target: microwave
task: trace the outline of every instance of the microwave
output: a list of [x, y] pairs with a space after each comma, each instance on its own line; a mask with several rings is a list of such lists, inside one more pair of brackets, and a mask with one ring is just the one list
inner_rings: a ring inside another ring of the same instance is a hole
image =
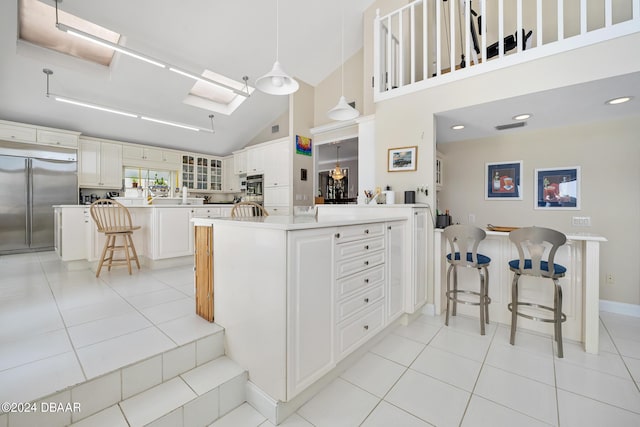
[[259, 197], [263, 196], [263, 175], [250, 175], [252, 176], [247, 176], [246, 181], [246, 195], [249, 196], [259, 196]]

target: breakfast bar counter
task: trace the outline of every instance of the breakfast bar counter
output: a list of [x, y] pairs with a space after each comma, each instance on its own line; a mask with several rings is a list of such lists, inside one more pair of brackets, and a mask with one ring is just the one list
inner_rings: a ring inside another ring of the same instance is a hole
[[[584, 343], [585, 352], [597, 354], [599, 345], [599, 257], [600, 243], [608, 241], [603, 237], [594, 234], [566, 234], [567, 242], [557, 252], [555, 262], [567, 267], [567, 275], [559, 280], [563, 290], [563, 311], [567, 316], [567, 320], [563, 324], [563, 337]], [[505, 232], [487, 231], [486, 239], [481, 242], [478, 251], [491, 258], [489, 273], [490, 321], [506, 324], [511, 324], [511, 314], [507, 307], [511, 297], [511, 285], [513, 274], [508, 267], [508, 261], [518, 258], [517, 250], [509, 239], [509, 233]], [[444, 258], [449, 251], [448, 244], [441, 229], [437, 229], [435, 241], [435, 284], [434, 289], [436, 314], [441, 314], [446, 306], [446, 273], [448, 265]], [[550, 305], [553, 301], [553, 288], [545, 280], [524, 276], [520, 280], [522, 287], [519, 294], [542, 305]], [[472, 269], [463, 268], [458, 271], [459, 286], [463, 289], [468, 282], [470, 289], [477, 288], [477, 273]], [[518, 327], [534, 330], [549, 334], [553, 333], [552, 324], [546, 324], [525, 319], [518, 319]], [[459, 304], [458, 312], [478, 317], [477, 309]]]

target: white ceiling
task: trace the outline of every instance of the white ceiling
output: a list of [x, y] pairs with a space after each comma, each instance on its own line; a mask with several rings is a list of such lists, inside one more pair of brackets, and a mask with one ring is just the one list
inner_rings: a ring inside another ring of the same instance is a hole
[[[453, 110], [436, 114], [437, 144], [472, 139], [482, 139], [508, 133], [567, 126], [591, 122], [603, 121], [635, 115], [640, 115], [640, 72], [624, 75], [527, 95]], [[494, 126], [518, 122], [512, 117], [525, 113], [532, 115], [524, 127], [499, 131]], [[631, 102], [615, 105], [606, 105], [605, 101], [622, 96], [634, 96]], [[451, 127], [460, 123], [466, 127], [461, 130], [452, 130]]]
[[[215, 114], [215, 134], [184, 130], [59, 103], [46, 97], [46, 81], [42, 68], [53, 69], [50, 91], [57, 94], [172, 121], [210, 128], [209, 111], [185, 105], [182, 101], [193, 84], [191, 80], [119, 54], [109, 69], [17, 41], [18, 28], [17, 21], [18, 0], [5, 0], [0, 3], [0, 119], [10, 120], [79, 131], [86, 135], [222, 155], [242, 147], [288, 109], [288, 97], [268, 95], [257, 91], [231, 116]], [[65, 0], [59, 3], [60, 9], [122, 34], [127, 47], [198, 73], [206, 69], [241, 81], [242, 76], [249, 75], [249, 84], [270, 70], [276, 57], [276, 0], [108, 0]], [[285, 70], [299, 80], [315, 86], [340, 66], [341, 8], [345, 10], [345, 58], [352, 56], [362, 47], [363, 12], [374, 0], [280, 0], [279, 59]]]

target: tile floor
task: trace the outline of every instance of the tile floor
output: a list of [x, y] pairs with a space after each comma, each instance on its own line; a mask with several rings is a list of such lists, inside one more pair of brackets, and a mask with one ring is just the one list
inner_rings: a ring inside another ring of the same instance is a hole
[[[485, 337], [479, 336], [477, 320], [459, 316], [445, 328], [442, 317], [422, 316], [408, 326], [399, 326], [350, 368], [281, 424], [285, 426], [397, 426], [401, 427], [424, 426], [640, 426], [640, 318], [601, 312], [600, 355], [587, 355], [579, 344], [565, 340], [565, 359], [555, 357], [551, 337], [519, 331], [515, 346], [508, 345], [509, 329], [503, 325], [490, 324]], [[218, 328], [193, 315], [192, 269], [187, 267], [158, 270], [142, 270], [131, 277], [121, 268], [95, 278], [91, 271], [66, 271], [53, 253], [0, 256], [0, 401], [28, 400], [98, 375], [208, 334]], [[272, 424], [246, 403], [214, 423], [213, 427], [267, 427]]]
[[[452, 319], [449, 327], [444, 326], [442, 317], [422, 316], [408, 326], [398, 327], [338, 378], [305, 404], [281, 425], [289, 427], [330, 426], [397, 427], [458, 426], [467, 427], [560, 426], [565, 427], [640, 426], [640, 318], [601, 312], [601, 351], [599, 355], [586, 354], [578, 343], [564, 341], [565, 359], [555, 358], [552, 338], [534, 333], [518, 332], [515, 346], [509, 345], [509, 329], [503, 325], [491, 324], [485, 337], [479, 335], [477, 320], [461, 316]], [[267, 427], [273, 425], [246, 403], [214, 423], [212, 427]]]
[[67, 271], [54, 252], [35, 253], [0, 256], [0, 372], [0, 401], [23, 402], [30, 401], [168, 350], [219, 331], [220, 327], [194, 315], [193, 266], [153, 270], [143, 269], [129, 277], [126, 268], [114, 268], [111, 272], [103, 271], [99, 279], [89, 270]]

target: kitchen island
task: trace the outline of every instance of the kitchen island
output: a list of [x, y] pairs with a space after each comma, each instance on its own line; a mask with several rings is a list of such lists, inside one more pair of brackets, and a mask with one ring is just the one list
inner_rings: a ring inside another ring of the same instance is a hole
[[212, 283], [213, 306], [216, 322], [225, 328], [226, 354], [249, 372], [251, 384], [247, 399], [263, 409], [266, 405], [277, 419], [302, 403], [318, 386], [335, 372], [338, 365], [403, 316], [403, 303], [407, 277], [403, 262], [406, 217], [395, 217], [360, 219], [333, 218], [317, 219], [312, 216], [271, 216], [258, 218], [212, 219], [193, 219], [196, 230], [196, 289]]
[[[193, 226], [190, 221], [195, 218], [229, 217], [233, 205], [177, 205], [159, 204], [127, 206], [132, 218], [132, 224], [142, 227], [134, 232], [133, 239], [141, 263], [149, 267], [181, 265], [193, 263]], [[62, 260], [69, 266], [78, 265], [86, 268], [87, 261], [95, 267], [102, 252], [105, 239], [104, 235], [98, 232], [89, 210], [91, 205], [59, 205], [54, 207], [55, 249]]]

